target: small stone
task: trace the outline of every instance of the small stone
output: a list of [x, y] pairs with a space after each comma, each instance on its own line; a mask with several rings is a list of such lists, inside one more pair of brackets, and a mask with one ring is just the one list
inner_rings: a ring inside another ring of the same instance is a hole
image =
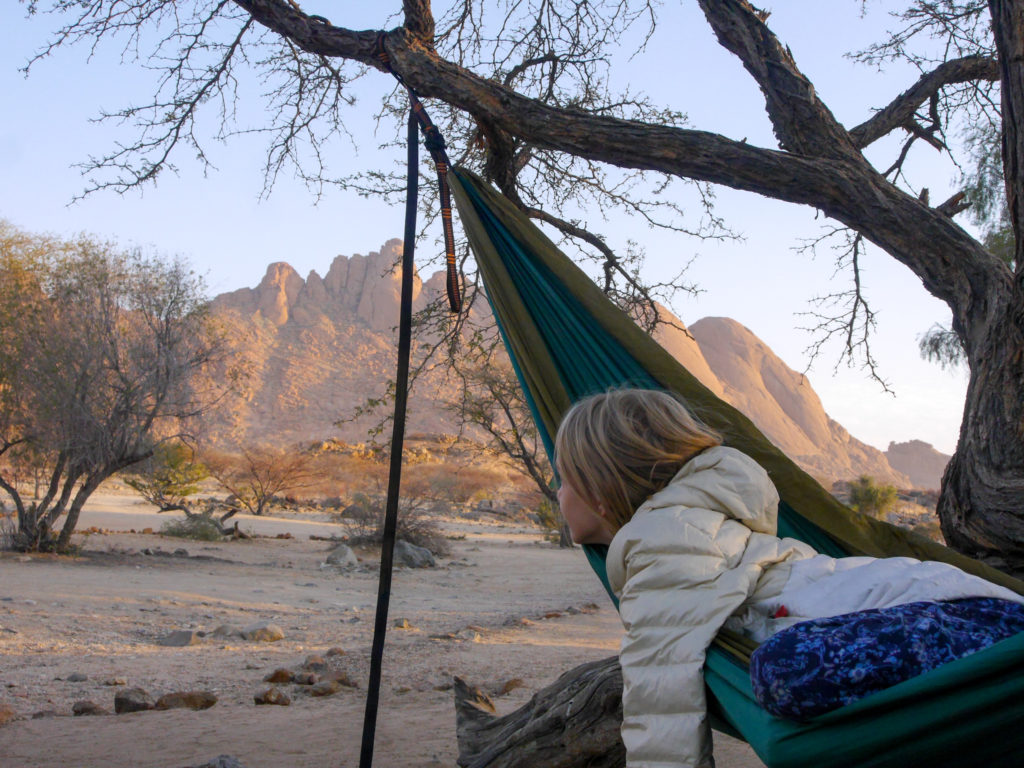
[[411, 544], [402, 540], [395, 541], [394, 556], [394, 563], [397, 565], [403, 565], [410, 568], [416, 568], [435, 567], [436, 563], [435, 559], [430, 551], [425, 548]]
[[[153, 534], [154, 532], [153, 528], [151, 527], [146, 527], [142, 529], [141, 533], [144, 534]], [[144, 554], [151, 554], [151, 552], [145, 551], [144, 550]]]
[[177, 709], [205, 710], [215, 705], [218, 700], [216, 695], [208, 691], [189, 691], [185, 692], [176, 692], [165, 694], [158, 699], [154, 708], [158, 710]]
[[45, 719], [58, 716], [59, 713], [55, 710], [51, 709], [47, 709], [45, 710], [41, 710], [36, 712], [31, 715], [31, 719]]
[[544, 619], [554, 619], [563, 617], [561, 611], [547, 611], [543, 616]]
[[313, 672], [299, 672], [294, 677], [294, 682], [299, 685], [314, 685], [320, 680], [319, 676]]
[[187, 549], [183, 548], [178, 548], [173, 551], [173, 556], [180, 557], [189, 557], [189, 553]]
[[286, 706], [290, 705], [291, 700], [284, 692], [277, 688], [270, 688], [254, 696], [255, 705], [273, 705]]
[[332, 680], [345, 687], [358, 688], [358, 684], [350, 679], [345, 671], [335, 670], [327, 674], [326, 679]]
[[279, 668], [267, 675], [264, 679], [265, 682], [275, 683], [279, 684], [284, 683], [291, 683], [294, 679], [294, 675], [290, 670], [283, 668]]
[[228, 755], [221, 755], [213, 760], [198, 766], [192, 768], [246, 768], [236, 757]]
[[326, 669], [327, 665], [323, 657], [317, 654], [312, 654], [307, 656], [303, 664], [303, 668], [308, 671], [314, 671], [319, 672]]
[[212, 633], [213, 636], [220, 638], [227, 638], [231, 637], [244, 638], [244, 634], [242, 629], [234, 625], [225, 624], [217, 627]]
[[350, 547], [344, 544], [340, 544], [327, 555], [325, 562], [330, 565], [334, 565], [343, 568], [357, 568], [359, 564], [356, 555]]
[[16, 711], [8, 705], [0, 704], [0, 727], [16, 718]]
[[284, 631], [277, 625], [270, 622], [264, 621], [252, 624], [242, 630], [242, 633], [245, 639], [255, 642], [276, 642], [282, 640], [285, 636]]
[[121, 714], [140, 711], [153, 710], [154, 704], [148, 692], [141, 688], [135, 687], [118, 692], [115, 698], [115, 713]]
[[88, 676], [86, 674], [79, 672], [74, 672], [65, 679], [69, 682], [84, 682], [88, 680]]
[[116, 676], [106, 679], [103, 683], [103, 685], [112, 687], [119, 686], [123, 686], [127, 685], [127, 679], [124, 677]]
[[158, 640], [157, 643], [162, 646], [171, 647], [183, 647], [201, 644], [201, 638], [197, 632], [193, 630], [178, 630]]
[[72, 707], [72, 712], [74, 716], [97, 716], [110, 714], [109, 712], [97, 704], [90, 700], [79, 700], [74, 703]]
[[335, 646], [328, 649], [325, 654], [328, 657], [333, 657], [338, 656], [345, 655], [345, 650], [339, 646]]
[[516, 689], [523, 687], [526, 683], [520, 678], [512, 678], [503, 683], [498, 689], [498, 695], [506, 695]]
[[309, 688], [309, 692], [311, 696], [318, 697], [323, 697], [332, 695], [336, 693], [341, 689], [342, 685], [337, 679], [328, 679], [317, 683]]
[[415, 629], [414, 628], [410, 621], [406, 618], [399, 618], [394, 621], [394, 628], [398, 629], [409, 630]]

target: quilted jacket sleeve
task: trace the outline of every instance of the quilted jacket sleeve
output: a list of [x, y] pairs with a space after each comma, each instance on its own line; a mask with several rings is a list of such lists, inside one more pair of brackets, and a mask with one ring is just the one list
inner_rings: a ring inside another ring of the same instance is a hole
[[689, 509], [686, 522], [673, 515], [651, 515], [633, 521], [620, 541], [625, 580], [620, 593], [620, 614], [626, 631], [619, 654], [624, 678], [622, 735], [630, 768], [705, 768], [713, 765], [703, 677], [705, 651], [721, 626], [750, 593], [760, 569], [745, 567], [739, 561], [749, 531], [736, 524], [722, 526], [722, 516]]

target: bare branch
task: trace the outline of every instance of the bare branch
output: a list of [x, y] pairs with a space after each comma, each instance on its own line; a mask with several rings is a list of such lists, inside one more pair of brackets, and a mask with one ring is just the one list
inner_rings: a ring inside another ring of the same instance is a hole
[[935, 210], [949, 217], [953, 217], [959, 213], [971, 208], [971, 202], [967, 200], [966, 192], [961, 191], [956, 193], [942, 203], [935, 207]]
[[866, 121], [851, 129], [849, 133], [856, 147], [864, 148], [896, 129], [905, 127], [911, 121], [918, 108], [931, 99], [946, 85], [984, 80], [994, 82], [999, 80], [998, 64], [992, 57], [975, 55], [948, 61], [920, 77], [916, 83]]
[[816, 297], [811, 301], [822, 310], [797, 313], [815, 320], [815, 324], [802, 329], [814, 334], [814, 341], [804, 350], [808, 357], [807, 371], [833, 340], [841, 341], [841, 350], [835, 365], [836, 370], [843, 361], [852, 366], [859, 360], [868, 373], [887, 393], [894, 394], [882, 376], [871, 349], [871, 337], [876, 325], [876, 316], [865, 296], [861, 280], [860, 263], [864, 242], [861, 234], [842, 228], [831, 228], [822, 236], [805, 244], [800, 250], [816, 251], [823, 243], [837, 236], [843, 238], [843, 243], [832, 248], [836, 254], [836, 273], [849, 268], [853, 282], [849, 289]]

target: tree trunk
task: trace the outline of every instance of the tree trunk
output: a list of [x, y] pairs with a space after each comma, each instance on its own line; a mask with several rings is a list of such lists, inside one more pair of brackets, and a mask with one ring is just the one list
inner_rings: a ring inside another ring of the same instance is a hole
[[455, 702], [459, 752], [458, 765], [464, 768], [620, 768], [625, 765], [625, 749], [619, 733], [622, 720], [622, 677], [617, 655], [603, 660], [582, 665], [560, 676], [556, 681], [533, 696], [527, 704], [514, 712], [502, 717], [494, 716], [494, 705], [484, 693], [455, 677]]
[[993, 311], [993, 316], [1002, 320], [993, 320], [986, 336], [972, 344], [969, 337], [967, 348], [970, 364], [970, 375], [962, 424], [956, 451], [945, 472], [938, 509], [943, 535], [952, 547], [1018, 577], [1024, 576], [1024, 402], [1024, 348], [1010, 318], [1022, 312], [1012, 297], [1000, 302], [993, 296], [992, 304], [1005, 306], [1004, 312]]
[[80, 514], [85, 502], [109, 474], [107, 473], [88, 477], [75, 495], [74, 499], [67, 511], [67, 516], [60, 534], [57, 539], [56, 546], [57, 551], [64, 552], [69, 548], [71, 536], [75, 530]]

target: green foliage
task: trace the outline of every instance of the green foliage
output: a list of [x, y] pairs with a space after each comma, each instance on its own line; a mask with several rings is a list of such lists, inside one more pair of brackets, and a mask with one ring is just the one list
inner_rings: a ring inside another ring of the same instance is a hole
[[563, 538], [563, 530], [564, 522], [557, 503], [550, 500], [544, 497], [538, 505], [535, 512], [539, 526], [544, 530], [545, 539], [554, 543], [560, 543]]
[[1001, 144], [1001, 127], [988, 119], [973, 123], [965, 133], [965, 142], [972, 164], [963, 175], [965, 190], [971, 203], [970, 216], [982, 229], [982, 242], [989, 251], [1012, 269], [1014, 265], [1015, 239], [1008, 214]]
[[213, 519], [206, 515], [191, 515], [181, 519], [168, 521], [161, 527], [160, 531], [163, 535], [200, 541], [219, 541], [224, 538], [224, 534]]
[[893, 508], [897, 500], [897, 489], [891, 485], [878, 485], [871, 476], [863, 475], [850, 484], [850, 505], [854, 510], [873, 517], [881, 519], [887, 512]]
[[155, 449], [154, 455], [127, 478], [125, 482], [145, 499], [162, 509], [181, 508], [187, 503], [187, 499], [199, 491], [201, 482], [209, 477], [209, 471], [195, 456], [191, 448], [180, 442], [163, 443]]
[[950, 329], [935, 323], [931, 328], [918, 338], [918, 346], [921, 357], [926, 361], [938, 364], [943, 369], [955, 369], [967, 363], [963, 345], [956, 333]]

